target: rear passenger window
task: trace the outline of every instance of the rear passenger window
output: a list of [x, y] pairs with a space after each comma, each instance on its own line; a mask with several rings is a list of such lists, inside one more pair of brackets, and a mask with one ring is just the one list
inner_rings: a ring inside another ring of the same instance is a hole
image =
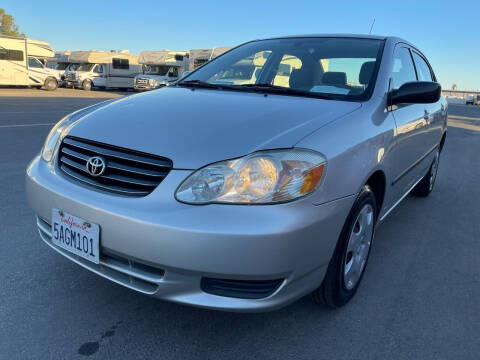
[[418, 78], [419, 81], [433, 81], [430, 69], [428, 65], [422, 57], [414, 51], [412, 51], [415, 64], [417, 70]]
[[398, 89], [402, 85], [408, 82], [418, 81], [417, 80], [415, 69], [412, 60], [409, 49], [402, 47], [396, 47], [394, 54], [394, 61], [392, 75], [392, 89]]

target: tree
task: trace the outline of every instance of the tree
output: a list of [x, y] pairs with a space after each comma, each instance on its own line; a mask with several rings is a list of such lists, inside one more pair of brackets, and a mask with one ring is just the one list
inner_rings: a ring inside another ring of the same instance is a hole
[[457, 89], [457, 85], [455, 84], [452, 85], [452, 90], [456, 90]]
[[7, 14], [4, 9], [0, 8], [0, 34], [2, 35], [15, 36], [25, 36], [23, 33], [19, 33], [19, 31], [18, 27], [15, 23], [14, 17], [10, 14]]

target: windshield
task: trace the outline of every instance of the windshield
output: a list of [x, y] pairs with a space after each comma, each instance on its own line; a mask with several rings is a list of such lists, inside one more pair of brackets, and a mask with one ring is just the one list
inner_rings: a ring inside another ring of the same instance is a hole
[[307, 37], [305, 38], [290, 38], [254, 41], [241, 46], [213, 60], [184, 79], [185, 83], [195, 81], [214, 85], [219, 84], [228, 85], [229, 89], [241, 88], [270, 87], [289, 89], [298, 93], [303, 92], [307, 95], [321, 95], [348, 100], [361, 100], [367, 97], [373, 88], [379, 61], [383, 47], [383, 40], [348, 38]]
[[77, 69], [75, 70], [78, 71], [84, 71], [88, 72], [91, 71], [91, 70], [95, 64], [86, 63], [84, 64], [79, 65]]
[[57, 70], [65, 70], [69, 64], [67, 63], [58, 63], [56, 67]]
[[72, 71], [76, 71], [80, 65], [81, 64], [76, 63], [72, 63], [68, 65], [66, 70]]
[[169, 66], [161, 65], [148, 65], [148, 67], [146, 73], [146, 74], [155, 75], [165, 76], [168, 72], [170, 67]]

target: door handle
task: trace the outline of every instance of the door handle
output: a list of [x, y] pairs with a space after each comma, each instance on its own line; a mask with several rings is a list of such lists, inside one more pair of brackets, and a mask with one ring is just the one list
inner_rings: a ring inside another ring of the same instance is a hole
[[427, 122], [428, 124], [430, 120], [431, 120], [432, 116], [427, 110], [426, 110], [425, 109], [424, 118]]

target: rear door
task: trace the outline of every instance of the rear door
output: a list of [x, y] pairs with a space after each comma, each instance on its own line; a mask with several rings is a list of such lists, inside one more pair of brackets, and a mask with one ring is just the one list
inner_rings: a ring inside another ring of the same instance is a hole
[[[425, 143], [425, 131], [428, 131], [427, 126], [427, 122], [426, 109], [424, 104], [400, 104], [392, 107], [391, 110], [396, 124], [395, 141], [393, 152], [394, 161], [392, 179], [392, 191], [396, 199], [400, 198], [413, 184], [421, 175], [420, 165], [429, 145]], [[417, 81], [417, 76], [412, 56], [409, 47], [403, 44], [398, 44], [394, 51], [394, 59], [391, 80], [390, 91], [398, 89], [405, 83]]]

